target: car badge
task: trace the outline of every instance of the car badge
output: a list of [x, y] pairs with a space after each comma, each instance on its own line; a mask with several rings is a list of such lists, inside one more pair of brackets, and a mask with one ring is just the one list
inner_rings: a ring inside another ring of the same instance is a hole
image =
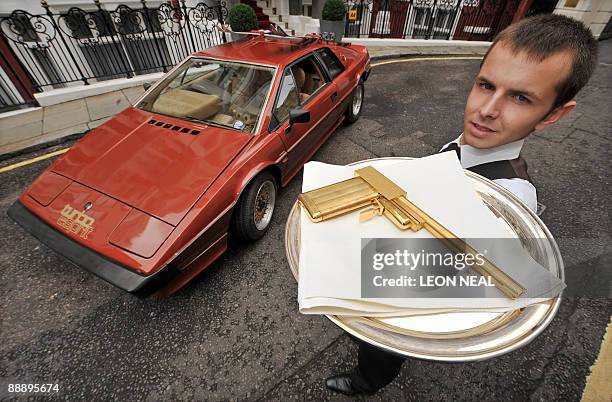
[[233, 127], [237, 129], [241, 129], [244, 127], [245, 123], [239, 120], [237, 120], [233, 123]]
[[75, 209], [67, 203], [60, 213], [60, 215], [57, 220], [57, 224], [63, 228], [68, 233], [72, 233], [79, 236], [84, 239], [94, 230], [93, 226], [95, 221], [92, 217], [87, 215], [85, 211], [91, 208], [93, 204], [89, 201], [85, 206], [82, 212]]
[[93, 207], [93, 203], [92, 202], [88, 202], [84, 205], [83, 210], [83, 211], [87, 211]]

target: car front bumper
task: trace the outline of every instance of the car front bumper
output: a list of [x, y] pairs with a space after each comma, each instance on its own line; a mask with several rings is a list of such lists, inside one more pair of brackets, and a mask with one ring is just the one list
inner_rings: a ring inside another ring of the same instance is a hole
[[110, 260], [86, 247], [76, 242], [50, 226], [27, 209], [20, 201], [16, 201], [9, 209], [7, 214], [28, 232], [50, 248], [76, 265], [94, 274], [108, 282], [128, 292], [144, 297], [148, 296], [160, 288], [179, 273], [171, 264], [167, 264], [155, 273], [147, 276], [141, 275], [126, 267]]

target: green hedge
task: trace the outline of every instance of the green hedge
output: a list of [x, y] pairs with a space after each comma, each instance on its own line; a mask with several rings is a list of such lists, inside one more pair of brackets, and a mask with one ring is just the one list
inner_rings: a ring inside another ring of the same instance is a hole
[[230, 10], [228, 14], [228, 19], [231, 29], [236, 32], [248, 32], [254, 29], [258, 29], [258, 23], [257, 18], [255, 12], [251, 6], [244, 4], [235, 4]]
[[346, 13], [346, 6], [342, 0], [327, 0], [324, 5], [322, 12], [322, 19], [330, 21], [343, 21]]

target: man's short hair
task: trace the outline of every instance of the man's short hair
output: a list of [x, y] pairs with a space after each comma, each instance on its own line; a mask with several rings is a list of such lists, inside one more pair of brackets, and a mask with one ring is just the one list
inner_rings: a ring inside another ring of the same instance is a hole
[[558, 52], [569, 51], [573, 60], [570, 72], [556, 87], [557, 95], [552, 108], [560, 106], [573, 99], [580, 89], [585, 86], [593, 72], [597, 63], [598, 45], [590, 30], [581, 22], [565, 16], [556, 14], [543, 14], [526, 18], [507, 27], [497, 35], [484, 58], [483, 63], [491, 50], [498, 43], [508, 47], [516, 53], [524, 51], [528, 57], [540, 62], [546, 58]]

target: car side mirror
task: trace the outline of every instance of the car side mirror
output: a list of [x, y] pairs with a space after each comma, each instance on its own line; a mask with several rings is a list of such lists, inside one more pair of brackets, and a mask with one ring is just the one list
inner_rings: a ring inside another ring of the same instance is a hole
[[145, 91], [149, 89], [151, 87], [151, 83], [147, 82], [145, 82], [144, 84], [143, 82], [143, 87]]
[[291, 124], [298, 123], [302, 123], [309, 122], [310, 120], [310, 111], [306, 109], [300, 108], [296, 108], [289, 111], [289, 119]]
[[310, 121], [310, 111], [299, 107], [290, 110], [289, 115], [289, 126], [285, 129], [285, 133], [289, 133], [294, 123], [304, 123]]

